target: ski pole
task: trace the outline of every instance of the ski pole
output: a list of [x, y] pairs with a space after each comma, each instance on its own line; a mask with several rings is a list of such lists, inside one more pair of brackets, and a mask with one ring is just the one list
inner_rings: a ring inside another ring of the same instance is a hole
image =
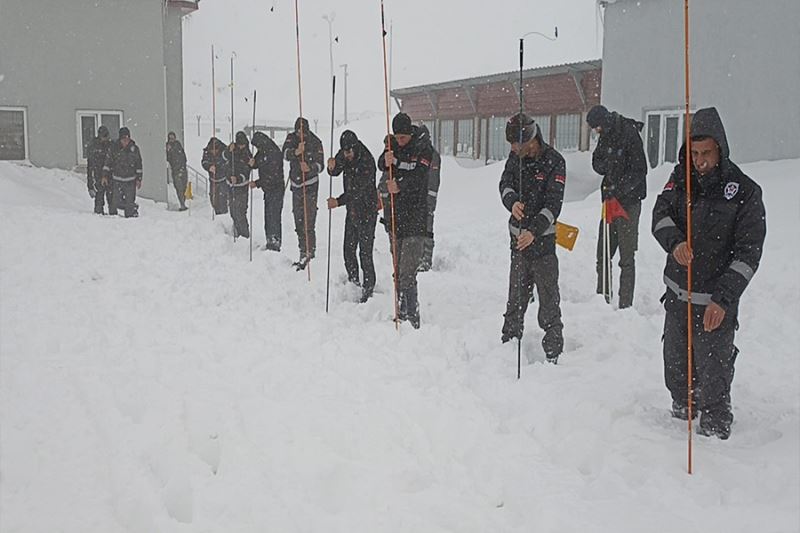
[[687, 157], [685, 162], [686, 177], [687, 245], [690, 253], [687, 268], [687, 360], [688, 419], [687, 470], [691, 476], [693, 470], [692, 446], [693, 442], [692, 428], [693, 398], [693, 322], [692, 299], [692, 231], [691, 158], [690, 114], [690, 74], [689, 51], [689, 0], [684, 0], [684, 36], [685, 44], [684, 51], [685, 73], [685, 115], [684, 119]]
[[[253, 190], [248, 183], [249, 195], [249, 217], [250, 235], [249, 242], [250, 246], [249, 253], [249, 259], [252, 263], [253, 251], [253, 212], [254, 208], [253, 205]], [[257, 93], [255, 89], [253, 92], [253, 119], [251, 125], [251, 140], [255, 132], [256, 108], [256, 103]]]
[[302, 165], [306, 160], [305, 154], [304, 137], [302, 95], [301, 71], [300, 48], [299, 13], [299, 5], [298, 0], [295, 0], [296, 51], [299, 111], [300, 123], [300, 144], [303, 145], [303, 150], [300, 155], [300, 163], [302, 179], [303, 208], [304, 216], [304, 233], [305, 239], [304, 252], [308, 277], [308, 281], [311, 282], [311, 260], [309, 250], [308, 209], [307, 195], [306, 172]]
[[[384, 93], [386, 120], [386, 150], [390, 155], [392, 154], [391, 143], [390, 116], [388, 75], [386, 45], [386, 36], [384, 8], [384, 2], [381, 0], [381, 18], [382, 36], [384, 79]], [[396, 235], [396, 222], [394, 193], [390, 192], [391, 216], [391, 239], [393, 263], [394, 297], [395, 323], [397, 331], [399, 331], [399, 313], [398, 290], [398, 269]], [[394, 180], [393, 171], [393, 165], [388, 165], [388, 172], [390, 181]]]
[[[234, 57], [231, 55], [230, 64], [230, 94], [231, 100], [230, 104], [231, 118], [231, 146], [229, 149], [231, 160], [231, 177], [234, 181], [237, 179], [236, 174], [235, 134], [234, 129], [235, 120], [234, 119]], [[229, 207], [233, 220], [233, 215], [232, 211], [235, 203], [233, 200], [234, 196], [234, 190], [232, 184], [229, 188], [229, 200], [228, 198]], [[233, 242], [235, 243], [237, 239], [237, 230], [234, 218], [233, 229]]]
[[[331, 251], [331, 237], [332, 211], [329, 207], [328, 230], [327, 255], [327, 268], [326, 291], [326, 314], [329, 310], [330, 275]], [[336, 77], [335, 74], [332, 78], [331, 109], [331, 124], [330, 147], [330, 156], [333, 157], [334, 144], [335, 96]], [[332, 176], [329, 170], [329, 198], [332, 197]]]
[[[216, 138], [216, 97], [215, 74], [215, 58], [214, 47], [212, 44], [211, 51], [212, 88], [212, 139]], [[215, 182], [216, 178], [216, 171], [211, 179], [211, 187], [212, 221], [216, 220], [215, 219], [216, 205], [217, 201], [216, 194], [216, 186]], [[216, 142], [214, 145], [212, 152], [214, 156], [214, 164], [216, 169]]]

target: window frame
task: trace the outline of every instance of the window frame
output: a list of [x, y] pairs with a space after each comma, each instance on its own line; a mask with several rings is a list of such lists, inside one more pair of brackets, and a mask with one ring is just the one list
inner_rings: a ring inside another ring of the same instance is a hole
[[[84, 166], [88, 164], [87, 159], [83, 157], [81, 117], [88, 116], [94, 116], [95, 120], [95, 135], [97, 130], [102, 123], [102, 115], [115, 115], [119, 117], [120, 128], [124, 125], [124, 112], [119, 110], [77, 109], [75, 113], [76, 141], [76, 160], [78, 166]], [[112, 139], [114, 139], [115, 132], [109, 132]]]
[[[679, 157], [679, 152], [684, 140], [685, 130], [685, 108], [662, 108], [658, 109], [648, 109], [644, 110], [644, 121], [645, 125], [643, 139], [646, 144], [650, 135], [650, 117], [659, 116], [659, 127], [658, 150], [657, 162], [654, 166], [648, 157], [648, 167], [652, 169], [665, 164], [677, 164]], [[678, 118], [678, 126], [677, 130], [675, 162], [671, 162], [665, 161], [666, 151], [666, 130], [667, 120], [673, 118]], [[695, 111], [690, 109], [690, 121]]]
[[6, 106], [0, 105], [0, 111], [21, 111], [23, 114], [23, 129], [24, 151], [24, 159], [20, 160], [16, 159], [2, 160], [4, 161], [21, 162], [28, 163], [30, 160], [30, 154], [28, 122], [28, 109], [24, 106]]

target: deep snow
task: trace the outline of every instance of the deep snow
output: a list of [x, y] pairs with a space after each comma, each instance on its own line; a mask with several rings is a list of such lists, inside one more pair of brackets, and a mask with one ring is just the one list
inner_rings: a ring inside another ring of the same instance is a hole
[[[312, 264], [312, 282], [289, 267], [297, 252], [288, 200], [284, 212], [284, 251], [280, 254], [257, 251], [249, 264], [247, 240], [231, 241], [227, 215], [212, 221], [207, 203], [198, 198], [188, 213], [167, 212], [164, 205], [142, 200], [139, 220], [94, 216], [81, 176], [0, 163], [0, 531], [259, 532], [263, 531], [568, 532], [787, 532], [800, 530], [800, 331], [800, 281], [796, 271], [800, 253], [800, 160], [756, 163], [742, 167], [763, 186], [769, 230], [763, 263], [743, 298], [737, 344], [741, 348], [733, 390], [735, 421], [730, 441], [695, 438], [695, 475], [686, 475], [686, 425], [670, 419], [661, 366], [661, 273], [665, 256], [649, 234], [650, 209], [670, 169], [653, 170], [642, 218], [635, 306], [623, 312], [608, 306], [594, 292], [594, 249], [599, 200], [585, 154], [568, 156], [568, 196], [561, 219], [583, 229], [574, 252], [559, 250], [566, 350], [557, 367], [544, 364], [534, 307], [528, 314], [522, 380], [516, 381], [516, 346], [499, 344], [509, 260], [506, 214], [496, 193], [501, 164], [467, 170], [446, 157], [437, 219], [435, 271], [420, 275], [422, 330], [393, 328], [388, 242], [381, 226], [376, 231], [377, 296], [365, 305], [354, 304], [359, 292], [345, 285], [341, 254], [343, 210], [333, 212], [331, 312], [324, 314], [327, 213], [320, 209], [318, 220], [319, 259]], [[263, 244], [261, 192], [255, 191], [255, 244]]]

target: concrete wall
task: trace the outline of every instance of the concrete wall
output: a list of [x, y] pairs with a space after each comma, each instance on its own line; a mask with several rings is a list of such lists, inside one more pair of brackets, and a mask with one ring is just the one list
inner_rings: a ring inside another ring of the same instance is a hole
[[[800, 0], [704, 0], [690, 3], [691, 100], [693, 110], [714, 105], [718, 108], [725, 125], [734, 162], [743, 162], [800, 157], [800, 28]], [[602, 104], [642, 121], [647, 110], [684, 107], [683, 2], [669, 2], [661, 0], [620, 0], [605, 9], [602, 91]]]
[[0, 84], [0, 105], [27, 107], [30, 159], [33, 164], [47, 167], [74, 168], [77, 163], [77, 145], [76, 110], [118, 110], [124, 112], [124, 121], [141, 150], [144, 164], [143, 196], [163, 202], [167, 197], [166, 166], [164, 147], [166, 130], [164, 65], [167, 60], [171, 127], [182, 136], [182, 91], [180, 17], [170, 12], [164, 26], [163, 0], [69, 0], [0, 0], [0, 73], [4, 76]]

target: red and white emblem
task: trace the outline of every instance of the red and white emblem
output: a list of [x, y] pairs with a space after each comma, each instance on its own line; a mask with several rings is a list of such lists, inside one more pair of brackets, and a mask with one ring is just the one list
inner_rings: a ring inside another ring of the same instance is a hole
[[729, 182], [725, 187], [724, 191], [724, 195], [727, 200], [731, 200], [738, 192], [739, 188], [739, 184], [735, 182]]

